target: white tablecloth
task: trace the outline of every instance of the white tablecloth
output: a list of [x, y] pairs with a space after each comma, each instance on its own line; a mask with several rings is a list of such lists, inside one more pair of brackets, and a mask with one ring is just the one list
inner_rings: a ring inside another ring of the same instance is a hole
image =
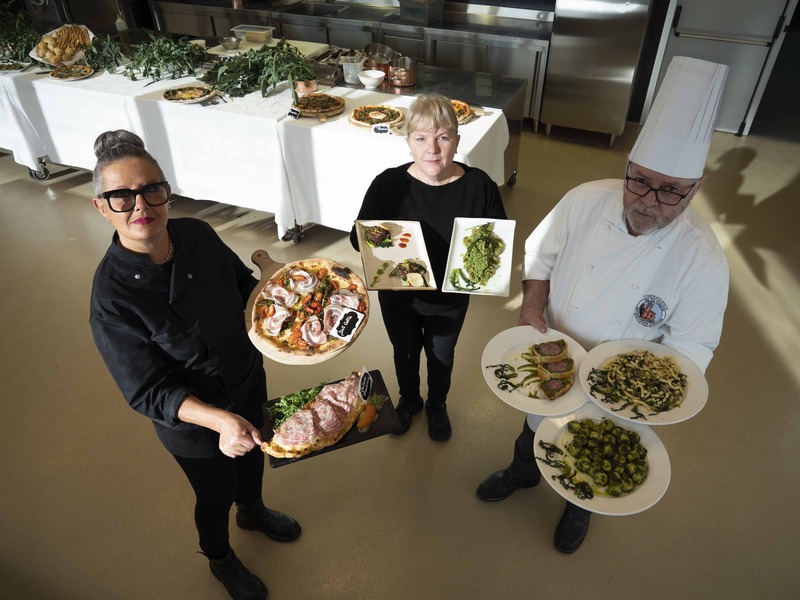
[[[159, 162], [175, 193], [274, 213], [279, 237], [295, 225], [320, 224], [348, 232], [371, 180], [382, 171], [411, 160], [404, 136], [378, 135], [348, 122], [349, 113], [362, 104], [386, 104], [407, 108], [414, 98], [340, 86], [329, 91], [346, 99], [346, 112], [323, 123], [313, 118], [289, 119], [287, 115], [292, 95], [284, 84], [264, 98], [258, 92], [217, 104], [178, 104], [161, 101], [163, 89], [196, 82], [194, 77], [152, 83], [148, 80], [131, 81], [118, 74], [98, 73], [89, 78], [70, 82], [53, 81], [34, 71], [0, 77], [0, 146], [12, 149], [16, 162], [36, 170], [42, 157], [59, 164], [92, 170], [95, 164], [92, 144], [101, 132], [121, 128], [136, 132]], [[458, 160], [486, 171], [498, 184], [504, 183], [503, 153], [508, 141], [507, 123], [501, 109], [488, 109], [486, 114], [461, 127]]]
[[[361, 89], [337, 87], [325, 91], [345, 98], [345, 110], [343, 114], [328, 119], [323, 123], [314, 118], [284, 119], [278, 124], [296, 219], [299, 224], [316, 223], [344, 231], [350, 231], [370, 182], [382, 171], [411, 161], [410, 152], [404, 136], [373, 133], [370, 128], [349, 123], [349, 116], [355, 108], [363, 105], [380, 104], [406, 109], [415, 98]], [[487, 114], [459, 127], [460, 142], [455, 160], [485, 170], [499, 186], [504, 183], [504, 150], [508, 142], [507, 122], [501, 110], [487, 109]]]

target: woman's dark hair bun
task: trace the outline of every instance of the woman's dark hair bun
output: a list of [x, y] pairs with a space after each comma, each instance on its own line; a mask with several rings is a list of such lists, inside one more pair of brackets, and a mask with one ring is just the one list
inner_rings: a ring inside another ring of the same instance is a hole
[[95, 141], [94, 146], [94, 151], [95, 155], [98, 159], [109, 151], [122, 146], [134, 146], [144, 150], [144, 143], [138, 135], [129, 131], [120, 129], [121, 130], [109, 131], [105, 132], [99, 135]]

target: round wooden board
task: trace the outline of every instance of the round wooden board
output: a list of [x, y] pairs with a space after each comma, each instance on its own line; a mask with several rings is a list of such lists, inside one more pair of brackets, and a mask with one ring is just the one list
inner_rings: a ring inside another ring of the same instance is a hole
[[[289, 263], [284, 264], [273, 261], [265, 250], [256, 250], [251, 258], [261, 271], [261, 276], [248, 301], [245, 310], [245, 323], [250, 340], [258, 350], [268, 358], [287, 365], [309, 365], [324, 362], [340, 354], [349, 348], [356, 340], [366, 325], [369, 315], [369, 295], [365, 295], [366, 308], [364, 312], [364, 318], [358, 329], [347, 344], [337, 349], [322, 354], [300, 355], [282, 351], [276, 347], [269, 344], [255, 332], [253, 314], [254, 306], [262, 291], [272, 277]], [[354, 271], [354, 277], [359, 277]]]
[[[327, 111], [321, 112], [315, 111], [311, 112], [303, 110], [298, 108], [302, 117], [314, 117], [318, 118], [322, 123], [329, 117], [335, 116], [340, 114], [344, 112], [345, 105], [341, 106]], [[296, 108], [293, 104], [293, 108]]]

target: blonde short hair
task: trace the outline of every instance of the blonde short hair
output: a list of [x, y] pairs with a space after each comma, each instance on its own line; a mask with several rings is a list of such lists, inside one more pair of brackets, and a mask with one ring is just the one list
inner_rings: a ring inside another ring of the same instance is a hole
[[419, 131], [434, 131], [441, 128], [458, 132], [458, 125], [456, 113], [449, 99], [441, 95], [419, 95], [410, 106], [407, 116], [407, 132], [411, 133]]

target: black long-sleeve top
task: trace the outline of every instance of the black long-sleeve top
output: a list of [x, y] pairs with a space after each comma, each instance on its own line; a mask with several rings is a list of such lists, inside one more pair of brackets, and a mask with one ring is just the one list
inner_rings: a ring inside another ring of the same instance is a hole
[[95, 342], [110, 372], [130, 407], [153, 420], [158, 436], [171, 453], [189, 457], [212, 456], [217, 450], [218, 436], [209, 430], [179, 421], [177, 413], [181, 403], [190, 393], [213, 406], [240, 413], [256, 378], [264, 377], [262, 358], [248, 338], [244, 322], [244, 307], [257, 282], [252, 273], [206, 222], [193, 219], [172, 219], [167, 224], [175, 252], [173, 260], [165, 266], [154, 265], [148, 256], [129, 253], [113, 242], [95, 272], [91, 298], [90, 323]]

